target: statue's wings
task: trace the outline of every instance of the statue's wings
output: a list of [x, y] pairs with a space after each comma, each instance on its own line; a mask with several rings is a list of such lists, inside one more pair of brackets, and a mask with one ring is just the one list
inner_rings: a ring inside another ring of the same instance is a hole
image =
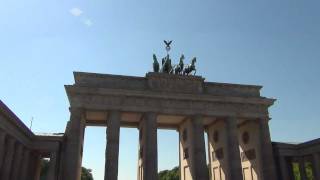
[[169, 41], [164, 40], [164, 44], [165, 42], [166, 46], [170, 46], [170, 45], [172, 42], [172, 40], [168, 42]]

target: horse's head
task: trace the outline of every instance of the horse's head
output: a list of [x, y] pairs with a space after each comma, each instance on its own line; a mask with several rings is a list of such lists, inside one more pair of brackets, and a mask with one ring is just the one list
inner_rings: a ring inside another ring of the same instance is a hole
[[153, 56], [154, 63], [158, 62], [157, 59], [156, 55], [154, 53]]
[[195, 56], [192, 60], [192, 64], [193, 66], [196, 62], [196, 58]]
[[185, 58], [184, 54], [182, 54], [180, 58], [180, 63], [182, 63]]

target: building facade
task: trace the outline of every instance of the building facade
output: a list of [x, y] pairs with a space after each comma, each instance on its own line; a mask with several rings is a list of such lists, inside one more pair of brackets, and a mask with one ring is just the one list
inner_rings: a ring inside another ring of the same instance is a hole
[[[158, 73], [149, 73], [144, 77], [137, 77], [90, 73], [74, 72], [75, 84], [65, 86], [70, 104], [70, 117], [64, 134], [44, 135], [35, 135], [6, 107], [2, 104], [0, 127], [0, 156], [1, 180], [22, 179], [39, 180], [39, 158], [44, 157], [50, 157], [50, 180], [80, 180], [84, 136], [86, 126], [107, 126], [106, 136], [107, 140], [106, 149], [105, 180], [116, 180], [118, 176], [119, 142], [120, 127], [138, 128], [139, 132], [139, 145], [137, 175], [137, 180], [156, 180], [158, 172], [157, 128], [174, 129], [179, 132], [179, 163], [181, 180], [267, 180], [292, 178], [283, 174], [282, 165], [278, 166], [279, 158], [284, 159], [278, 144], [272, 145], [268, 124], [270, 119], [268, 109], [276, 100], [260, 96], [261, 86], [205, 82], [204, 78], [197, 76], [187, 76]], [[18, 168], [13, 164], [18, 160], [13, 154], [22, 154], [20, 158], [27, 158], [24, 152], [31, 152], [33, 160], [24, 162], [29, 166], [26, 171], [30, 174], [26, 177], [19, 172], [25, 168]], [[205, 147], [205, 133], [208, 137], [208, 147]], [[206, 156], [208, 156], [209, 164], [207, 164]], [[318, 170], [319, 163], [314, 170]], [[206, 172], [209, 166], [209, 174]]]

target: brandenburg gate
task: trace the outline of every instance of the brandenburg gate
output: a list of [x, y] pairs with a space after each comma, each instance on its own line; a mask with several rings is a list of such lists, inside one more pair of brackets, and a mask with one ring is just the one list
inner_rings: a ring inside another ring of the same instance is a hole
[[[40, 180], [41, 158], [50, 158], [46, 180], [80, 180], [85, 130], [87, 126], [107, 126], [106, 135], [107, 141], [105, 155], [105, 180], [118, 180], [119, 141], [120, 127], [138, 128], [139, 132], [139, 141], [137, 180], [158, 180], [158, 173], [157, 128], [172, 129], [179, 131], [179, 158], [180, 180], [286, 180], [293, 179], [293, 163], [298, 162], [301, 180], [307, 180], [305, 165], [311, 162], [313, 175], [316, 179], [320, 180], [320, 139], [295, 145], [283, 143], [271, 142], [269, 128], [269, 116], [268, 109], [276, 100], [260, 96], [262, 86], [207, 82], [200, 76], [196, 76], [196, 58], [192, 58], [190, 65], [184, 65], [184, 55], [181, 55], [179, 64], [173, 66], [169, 54], [171, 41], [164, 41], [167, 54], [162, 60], [161, 70], [157, 57], [153, 55], [153, 72], [147, 73], [145, 77], [138, 77], [80, 72], [74, 72], [75, 84], [65, 86], [70, 105], [70, 119], [67, 124], [65, 133], [43, 134], [34, 134], [0, 99], [0, 180]], [[205, 139], [208, 140], [208, 147], [205, 146]]]
[[[269, 120], [268, 108], [274, 103], [274, 99], [265, 98], [260, 95], [261, 86], [207, 82], [200, 76], [187, 76], [153, 72], [147, 73], [145, 77], [138, 77], [102, 74], [74, 72], [75, 81], [74, 85], [66, 85], [65, 87], [70, 103], [70, 111], [71, 115], [65, 133], [65, 141], [61, 153], [61, 180], [80, 180], [84, 136], [86, 126], [107, 126], [106, 135], [107, 141], [105, 158], [105, 180], [116, 180], [118, 176], [119, 136], [121, 127], [131, 127], [139, 129], [139, 144], [137, 176], [139, 180], [158, 180], [157, 132], [158, 128], [176, 129], [179, 133], [179, 153], [180, 175], [181, 180], [233, 180], [270, 180], [277, 179], [268, 124]], [[205, 131], [208, 136], [208, 153], [209, 165], [206, 163]], [[209, 174], [206, 172], [209, 166]]]

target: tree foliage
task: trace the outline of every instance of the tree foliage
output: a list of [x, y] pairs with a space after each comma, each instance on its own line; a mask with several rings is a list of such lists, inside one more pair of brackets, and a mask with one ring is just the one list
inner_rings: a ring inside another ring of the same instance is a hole
[[[48, 174], [49, 165], [49, 161], [45, 159], [41, 160], [41, 171], [40, 180], [46, 180], [47, 172]], [[84, 167], [82, 167], [81, 180], [94, 180], [92, 174], [92, 170], [90, 169], [88, 169]]]
[[84, 167], [82, 167], [81, 180], [94, 180], [92, 174], [92, 170], [91, 169], [87, 169]]
[[158, 173], [159, 180], [179, 180], [179, 167], [175, 167], [171, 170], [167, 170], [161, 171]]

